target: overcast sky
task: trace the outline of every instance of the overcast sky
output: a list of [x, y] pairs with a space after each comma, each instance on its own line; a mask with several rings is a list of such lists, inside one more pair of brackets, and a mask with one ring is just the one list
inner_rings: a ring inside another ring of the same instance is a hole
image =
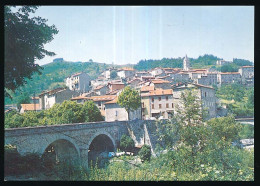
[[36, 11], [35, 16], [40, 16], [47, 19], [49, 25], [54, 24], [60, 32], [54, 36], [54, 40], [44, 46], [47, 50], [55, 52], [57, 55], [53, 57], [47, 57], [35, 63], [42, 65], [51, 62], [55, 58], [61, 57], [68, 61], [87, 61], [91, 59], [96, 62], [112, 63], [117, 64], [135, 64], [142, 59], [154, 59], [184, 57], [186, 53], [190, 57], [196, 58], [201, 55], [208, 54], [212, 54], [226, 60], [231, 60], [234, 58], [240, 58], [254, 61], [254, 6], [139, 6], [46, 6], [42, 6]]

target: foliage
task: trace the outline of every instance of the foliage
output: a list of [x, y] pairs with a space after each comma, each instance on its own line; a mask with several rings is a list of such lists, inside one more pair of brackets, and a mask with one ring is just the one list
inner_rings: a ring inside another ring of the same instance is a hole
[[151, 157], [151, 147], [150, 146], [145, 144], [145, 146], [144, 144], [138, 154], [139, 155], [142, 162], [146, 161], [150, 161]]
[[112, 70], [110, 76], [111, 79], [115, 79], [117, 76], [117, 72], [114, 70]]
[[135, 145], [133, 139], [131, 137], [124, 134], [123, 134], [120, 140], [120, 149], [124, 151], [131, 151], [134, 147]]
[[224, 100], [233, 100], [236, 102], [227, 104], [227, 107], [230, 113], [232, 113], [239, 117], [250, 116], [250, 117], [254, 115], [254, 87], [246, 87], [245, 85], [237, 84], [231, 84], [227, 85], [222, 85], [216, 92], [216, 96], [221, 99]]
[[[164, 58], [160, 60], [155, 60], [151, 59], [147, 60], [140, 60], [137, 65], [134, 66], [134, 68], [141, 71], [142, 70], [149, 70], [157, 67], [170, 68], [183, 68], [183, 58], [179, 58]], [[191, 66], [194, 68], [202, 68], [209, 67], [216, 64], [216, 61], [220, 59], [220, 58], [217, 57], [212, 55], [204, 54], [206, 55], [200, 56], [196, 59], [197, 58], [189, 58]]]
[[103, 63], [87, 62], [67, 62], [65, 61], [61, 62], [57, 61], [59, 62], [54, 62], [41, 66], [44, 68], [41, 75], [37, 74], [33, 74], [31, 81], [30, 79], [26, 79], [27, 83], [23, 86], [19, 87], [15, 92], [15, 93], [9, 91], [11, 96], [13, 97], [13, 100], [7, 97], [5, 97], [5, 104], [8, 104], [17, 103], [17, 100], [23, 95], [20, 93], [28, 93], [31, 97], [35, 91], [36, 95], [41, 93], [44, 90], [49, 90], [58, 86], [64, 86], [64, 79], [71, 75], [78, 72], [82, 72], [82, 71], [86, 73], [93, 79], [97, 78], [99, 73], [107, 68], [109, 65]]
[[103, 121], [104, 119], [96, 105], [92, 101], [88, 101], [83, 104], [78, 104], [72, 101], [65, 101], [61, 104], [56, 104], [48, 110], [44, 110], [39, 112], [30, 111], [20, 114], [15, 111], [11, 111], [5, 114], [5, 128], [24, 127], [32, 126], [53, 125], [58, 124], [79, 123], [88, 122]]
[[17, 101], [17, 107], [19, 111], [21, 108], [21, 104], [26, 104], [30, 103], [31, 99], [28, 93], [26, 91], [25, 93], [21, 93], [21, 97], [20, 95]]
[[238, 72], [239, 66], [235, 65], [237, 64], [231, 63], [229, 64], [225, 64], [219, 67], [217, 67], [217, 70], [223, 72]]
[[138, 91], [137, 91], [133, 89], [128, 86], [126, 87], [125, 87], [123, 91], [122, 91], [118, 97], [118, 101], [117, 102], [120, 106], [125, 108], [128, 114], [128, 120], [129, 118], [129, 112], [135, 110], [136, 110], [140, 107], [141, 103], [141, 99], [139, 94]]
[[81, 111], [82, 112], [84, 113], [85, 122], [89, 122], [102, 121], [104, 120], [104, 117], [102, 116], [100, 111], [93, 101], [88, 101], [84, 103], [82, 108]]
[[254, 125], [246, 124], [241, 124], [241, 128], [242, 128], [240, 132], [239, 131], [239, 136], [241, 139], [245, 139], [254, 138]]
[[234, 58], [233, 61], [233, 63], [237, 65], [238, 66], [253, 66], [254, 65], [253, 62], [249, 61], [250, 60], [240, 59]]
[[6, 90], [7, 89], [14, 91], [20, 86], [26, 84], [26, 78], [31, 79], [34, 72], [41, 73], [42, 67], [34, 63], [36, 59], [41, 59], [46, 56], [52, 56], [56, 54], [54, 52], [50, 52], [44, 49], [44, 45], [48, 43], [53, 40], [53, 36], [59, 32], [54, 25], [50, 26], [46, 24], [47, 20], [43, 18], [39, 17], [31, 17], [30, 13], [35, 13], [38, 7], [36, 6], [23, 6], [19, 8], [17, 12], [13, 12], [10, 6], [5, 6], [4, 11], [5, 16], [4, 17], [5, 43], [5, 67], [4, 71], [5, 81], [5, 96], [10, 96]]
[[24, 117], [16, 111], [14, 110], [11, 111], [5, 114], [5, 128], [15, 128], [20, 127], [24, 120]]

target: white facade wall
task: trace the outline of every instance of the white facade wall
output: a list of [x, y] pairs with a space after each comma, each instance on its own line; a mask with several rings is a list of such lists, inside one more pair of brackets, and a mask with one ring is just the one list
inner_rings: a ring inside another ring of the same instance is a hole
[[[123, 108], [118, 105], [119, 104], [113, 103], [115, 104], [106, 104], [105, 107], [105, 121], [123, 121], [128, 120], [128, 118], [127, 111]], [[141, 119], [141, 110], [140, 108], [132, 112], [130, 112], [130, 120]]]

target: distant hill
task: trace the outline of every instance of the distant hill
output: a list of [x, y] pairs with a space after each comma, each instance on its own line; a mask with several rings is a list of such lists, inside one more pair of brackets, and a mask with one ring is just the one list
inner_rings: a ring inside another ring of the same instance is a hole
[[[140, 60], [134, 67], [135, 69], [140, 70], [148, 70], [158, 67], [168, 68], [166, 67], [173, 68], [183, 68], [183, 62], [184, 56], [183, 58], [179, 57], [180, 58], [166, 58], [155, 60], [156, 59]], [[196, 68], [200, 69], [201, 68], [207, 68], [216, 66], [216, 61], [222, 59], [210, 54], [206, 54], [202, 56], [200, 56], [197, 58], [190, 58], [188, 57], [190, 61], [191, 67], [196, 69]], [[234, 58], [234, 63], [237, 67], [242, 66], [253, 65], [253, 63], [248, 60]]]

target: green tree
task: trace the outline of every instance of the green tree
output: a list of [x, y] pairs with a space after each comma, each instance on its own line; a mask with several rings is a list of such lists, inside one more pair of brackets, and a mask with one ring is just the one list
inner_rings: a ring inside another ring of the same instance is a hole
[[117, 77], [117, 73], [114, 69], [113, 71], [111, 71], [110, 77], [111, 79], [115, 79]]
[[13, 110], [5, 114], [5, 128], [17, 128], [22, 126], [24, 119], [23, 115], [19, 114], [17, 111]]
[[28, 93], [26, 92], [24, 93], [23, 93], [18, 97], [17, 98], [17, 107], [19, 111], [21, 108], [21, 104], [29, 104], [31, 100], [31, 99]]
[[117, 102], [120, 106], [125, 108], [128, 114], [128, 119], [129, 121], [129, 117], [130, 111], [137, 110], [141, 105], [141, 99], [139, 94], [138, 91], [137, 91], [133, 89], [128, 86], [126, 87], [125, 87], [123, 91], [122, 91], [118, 97], [118, 101]]
[[19, 8], [17, 12], [13, 12], [10, 6], [4, 6], [4, 20], [5, 42], [5, 67], [4, 71], [5, 81], [5, 96], [10, 96], [7, 90], [15, 91], [19, 86], [24, 85], [26, 81], [25, 78], [31, 79], [34, 72], [40, 73], [42, 68], [37, 64], [35, 64], [35, 60], [44, 58], [46, 56], [52, 56], [56, 54], [48, 51], [44, 49], [44, 45], [52, 40], [53, 40], [53, 35], [57, 34], [58, 32], [54, 25], [50, 26], [46, 24], [47, 20], [40, 17], [31, 17], [30, 13], [35, 13], [38, 7], [36, 6], [23, 6]]
[[145, 144], [145, 146], [144, 144], [138, 154], [139, 155], [142, 162], [146, 161], [150, 161], [151, 155], [151, 147], [150, 146]]
[[85, 123], [86, 122], [91, 122], [100, 121], [104, 121], [104, 117], [102, 116], [100, 111], [93, 101], [88, 101], [84, 103], [82, 107], [81, 111], [83, 114]]
[[131, 151], [134, 147], [135, 144], [134, 143], [133, 139], [131, 137], [124, 134], [123, 134], [120, 140], [120, 149], [124, 151], [130, 150]]

